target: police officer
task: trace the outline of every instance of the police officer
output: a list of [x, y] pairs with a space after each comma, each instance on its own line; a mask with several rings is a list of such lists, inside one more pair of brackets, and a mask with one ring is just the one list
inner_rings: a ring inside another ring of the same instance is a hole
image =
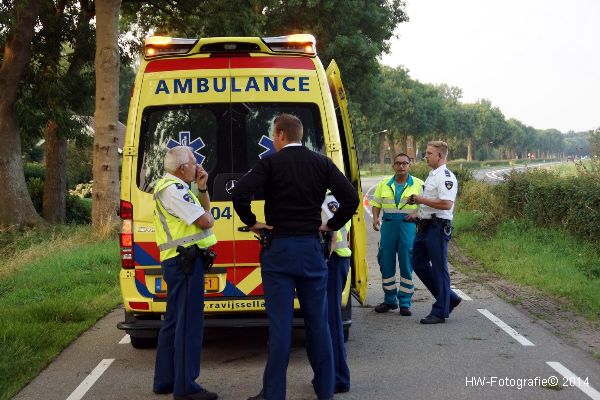
[[[156, 242], [159, 248], [162, 272], [168, 287], [166, 316], [159, 334], [153, 389], [155, 393], [163, 394], [172, 392], [175, 400], [209, 400], [218, 398], [216, 393], [209, 392], [195, 382], [200, 372], [200, 357], [203, 335], [204, 281], [204, 267], [201, 257], [192, 258], [190, 262], [184, 263], [183, 256], [192, 250], [205, 249], [215, 244], [217, 240], [210, 228], [215, 224], [210, 211], [210, 201], [207, 189], [208, 174], [197, 162], [190, 147], [178, 146], [167, 151], [164, 161], [165, 176], [157, 182], [154, 191], [155, 208], [154, 215], [154, 222], [156, 229]], [[191, 192], [189, 184], [194, 181], [198, 184], [199, 193], [198, 198]]]
[[[419, 321], [423, 324], [432, 324], [443, 323], [455, 307], [461, 302], [461, 298], [450, 288], [450, 277], [447, 265], [447, 255], [448, 245], [451, 235], [454, 204], [456, 198], [458, 185], [455, 176], [446, 166], [448, 147], [446, 143], [441, 141], [433, 141], [428, 143], [425, 157], [429, 166], [432, 170], [426, 179], [423, 194], [411, 196], [411, 202], [419, 205], [417, 216], [417, 232], [413, 248], [413, 255], [412, 260], [414, 271], [435, 298], [435, 302], [429, 315]], [[414, 213], [411, 218], [415, 217]]]
[[[411, 195], [420, 195], [422, 190], [423, 181], [409, 174], [410, 166], [410, 158], [405, 153], [400, 153], [394, 158], [393, 167], [395, 174], [391, 179], [386, 178], [378, 183], [372, 200], [373, 228], [376, 232], [381, 230], [381, 237], [377, 257], [382, 277], [382, 285], [384, 293], [384, 302], [376, 306], [374, 310], [378, 313], [382, 313], [397, 309], [400, 305], [399, 315], [410, 316], [411, 299], [414, 292], [412, 273], [411, 254], [416, 231], [415, 223], [406, 219], [407, 215], [417, 210], [417, 206], [406, 203]], [[400, 282], [397, 289], [396, 282], [396, 257], [398, 261], [400, 274]], [[379, 217], [383, 210], [382, 223]]]
[[[286, 374], [290, 353], [294, 295], [296, 291], [300, 303], [306, 328], [308, 357], [314, 372], [313, 386], [319, 399], [330, 399], [334, 392], [334, 373], [332, 347], [327, 320], [327, 267], [318, 235], [319, 231], [339, 230], [349, 220], [359, 204], [357, 192], [350, 183], [329, 158], [309, 150], [301, 144], [303, 129], [301, 121], [295, 115], [281, 114], [274, 119], [272, 136], [276, 153], [259, 161], [240, 181], [232, 196], [234, 208], [242, 221], [257, 233], [264, 229], [271, 230], [272, 239], [268, 248], [263, 247], [261, 254], [261, 271], [267, 314], [269, 321], [268, 358], [263, 377], [263, 386], [260, 394], [250, 399], [284, 400], [286, 393]], [[322, 224], [320, 211], [328, 187], [341, 203], [339, 210], [326, 224]], [[252, 196], [261, 189], [265, 196], [264, 210], [266, 223], [257, 221], [251, 210]]]
[[[328, 319], [329, 329], [332, 343], [335, 383], [334, 387], [336, 393], [348, 392], [350, 388], [350, 372], [347, 363], [347, 358], [344, 340], [344, 330], [341, 312], [341, 296], [346, 283], [350, 266], [350, 258], [352, 253], [348, 243], [351, 224], [350, 219], [340, 230], [333, 232], [330, 245], [331, 253], [327, 259], [328, 275], [327, 287]], [[339, 204], [334, 196], [328, 192], [322, 207], [322, 220], [325, 224], [339, 209]]]

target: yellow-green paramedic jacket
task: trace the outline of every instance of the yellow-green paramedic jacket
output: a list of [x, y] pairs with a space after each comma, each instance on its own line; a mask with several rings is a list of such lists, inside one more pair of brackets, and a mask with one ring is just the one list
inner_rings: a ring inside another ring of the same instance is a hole
[[375, 190], [374, 195], [370, 203], [374, 207], [381, 208], [382, 212], [391, 214], [400, 213], [408, 214], [414, 211], [419, 207], [415, 204], [413, 205], [407, 204], [403, 205], [402, 199], [407, 198], [411, 195], [421, 195], [424, 183], [421, 179], [408, 175], [407, 184], [408, 184], [402, 193], [401, 200], [397, 206], [395, 203], [395, 187], [394, 183], [396, 177], [392, 176], [390, 180], [386, 179], [379, 182]]
[[[155, 204], [154, 217], [154, 221], [156, 232], [156, 242], [160, 252], [160, 260], [163, 261], [178, 255], [176, 248], [180, 245], [187, 247], [196, 244], [201, 248], [207, 248], [215, 244], [217, 240], [211, 229], [203, 229], [194, 224], [188, 225], [177, 217], [167, 212], [163, 205], [159, 199], [158, 194], [169, 186], [179, 182], [174, 179], [164, 177], [157, 182], [154, 191], [154, 200]], [[188, 189], [188, 192], [195, 203], [200, 205], [199, 201], [192, 191]]]

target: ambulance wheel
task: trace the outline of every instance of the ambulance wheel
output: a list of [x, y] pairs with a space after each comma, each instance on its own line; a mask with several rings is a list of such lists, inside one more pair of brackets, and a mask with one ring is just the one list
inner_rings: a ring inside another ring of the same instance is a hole
[[145, 349], [156, 348], [157, 346], [158, 337], [157, 336], [153, 337], [138, 337], [131, 335], [130, 334], [131, 343], [134, 348], [139, 349]]

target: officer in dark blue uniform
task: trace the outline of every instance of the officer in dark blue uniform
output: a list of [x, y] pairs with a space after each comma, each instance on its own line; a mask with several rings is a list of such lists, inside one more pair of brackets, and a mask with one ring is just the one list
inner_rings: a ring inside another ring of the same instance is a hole
[[412, 262], [414, 271], [435, 298], [435, 302], [429, 315], [419, 321], [424, 324], [432, 324], [443, 323], [455, 307], [461, 302], [461, 298], [450, 288], [450, 277], [447, 264], [448, 243], [451, 237], [454, 203], [457, 195], [458, 183], [453, 173], [446, 168], [446, 160], [448, 148], [446, 143], [441, 141], [433, 141], [428, 143], [425, 157], [431, 170], [424, 184], [423, 194], [411, 196], [410, 204], [419, 204], [418, 215], [412, 215], [409, 219], [416, 219], [417, 225], [417, 232], [413, 246]]
[[[331, 340], [328, 327], [327, 284], [327, 266], [319, 239], [319, 230], [339, 230], [352, 216], [359, 204], [359, 199], [356, 190], [329, 158], [309, 150], [301, 144], [303, 129], [301, 121], [293, 115], [281, 114], [275, 118], [273, 126], [273, 141], [276, 153], [259, 161], [239, 182], [232, 197], [235, 210], [242, 221], [258, 234], [265, 229], [271, 231], [272, 239], [268, 248], [264, 247], [261, 252], [261, 270], [269, 327], [268, 358], [263, 377], [263, 386], [260, 394], [249, 399], [285, 400], [286, 391], [286, 376], [291, 344], [294, 294], [296, 290], [303, 314], [306, 329], [308, 357], [314, 372], [313, 386], [320, 400], [333, 398], [334, 391], [334, 370]], [[324, 225], [321, 221], [321, 207], [328, 187], [341, 205], [335, 215]], [[266, 223], [258, 222], [251, 210], [252, 195], [261, 190], [265, 196], [264, 208]]]

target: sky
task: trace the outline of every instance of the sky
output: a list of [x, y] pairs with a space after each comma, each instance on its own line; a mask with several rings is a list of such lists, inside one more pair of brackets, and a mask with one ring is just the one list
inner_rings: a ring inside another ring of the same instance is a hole
[[407, 68], [411, 77], [424, 83], [445, 84], [463, 89], [463, 102], [468, 103], [484, 98], [500, 109], [507, 119], [514, 118], [537, 129], [557, 129], [563, 132], [588, 130], [600, 127], [600, 0], [406, 0], [406, 11], [411, 21], [400, 24], [396, 31], [398, 38], [392, 39], [391, 54], [382, 57], [382, 63], [395, 67], [401, 65]]

